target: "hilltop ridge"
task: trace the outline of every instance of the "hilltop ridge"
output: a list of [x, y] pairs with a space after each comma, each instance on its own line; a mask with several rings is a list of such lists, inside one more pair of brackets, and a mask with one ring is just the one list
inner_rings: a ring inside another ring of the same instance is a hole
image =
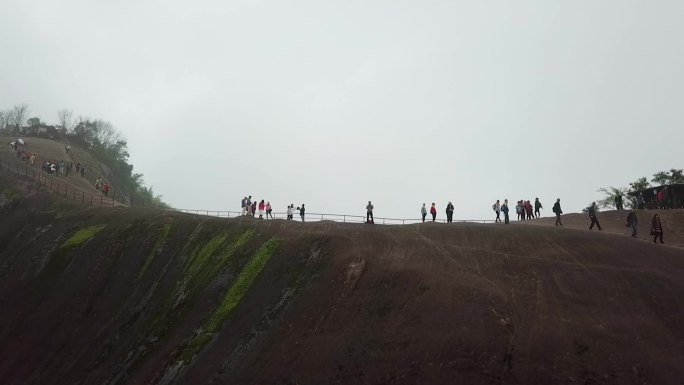
[[29, 181], [0, 171], [2, 203], [0, 229], [0, 377], [9, 383], [36, 384], [178, 384], [182, 383], [293, 384], [438, 384], [458, 382], [476, 384], [621, 383], [676, 383], [684, 377], [684, 280], [684, 252], [679, 248], [649, 244], [620, 235], [546, 226], [453, 224], [424, 224], [400, 226], [376, 226], [328, 222], [258, 221], [251, 218], [221, 219], [142, 208], [84, 208], [63, 204]]

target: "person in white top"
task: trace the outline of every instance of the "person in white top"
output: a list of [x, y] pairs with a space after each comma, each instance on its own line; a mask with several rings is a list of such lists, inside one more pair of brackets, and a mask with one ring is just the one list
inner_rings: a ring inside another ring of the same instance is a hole
[[496, 212], [496, 216], [495, 223], [497, 222], [501, 222], [500, 215], [501, 208], [500, 206], [500, 202], [498, 199], [495, 204], [492, 207], [495, 212]]

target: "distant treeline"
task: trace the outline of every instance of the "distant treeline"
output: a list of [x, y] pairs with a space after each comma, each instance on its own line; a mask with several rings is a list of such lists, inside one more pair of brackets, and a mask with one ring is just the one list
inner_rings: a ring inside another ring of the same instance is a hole
[[109, 183], [117, 186], [122, 195], [128, 198], [130, 205], [148, 205], [166, 208], [171, 207], [162, 200], [162, 195], [155, 195], [152, 187], [145, 186], [142, 173], [133, 173], [133, 165], [128, 162], [129, 158], [127, 142], [121, 133], [109, 122], [99, 119], [82, 118], [74, 119], [72, 110], [64, 109], [57, 112], [58, 122], [56, 126], [49, 126], [36, 117], [29, 118], [30, 112], [28, 104], [18, 104], [12, 108], [5, 110], [0, 110], [0, 130], [5, 135], [16, 135], [34, 132], [39, 132], [38, 128], [45, 127], [51, 128], [70, 142], [85, 149], [96, 159], [107, 167], [111, 173], [114, 180], [109, 180]]

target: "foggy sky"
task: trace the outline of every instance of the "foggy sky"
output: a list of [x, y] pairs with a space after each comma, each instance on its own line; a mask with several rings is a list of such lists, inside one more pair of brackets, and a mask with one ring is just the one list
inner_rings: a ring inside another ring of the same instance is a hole
[[239, 201], [245, 194], [271, 201], [275, 211], [284, 211], [288, 203], [306, 203], [309, 212], [364, 214], [367, 201], [372, 199], [377, 217], [418, 218], [421, 204], [436, 202], [440, 218], [448, 201], [455, 203], [455, 219], [493, 219], [491, 204], [496, 200], [541, 199], [547, 216], [555, 199], [560, 197], [565, 212], [578, 211], [602, 195], [595, 190], [605, 186], [625, 187], [639, 177], [674, 167], [682, 168], [684, 97], [684, 2], [678, 1], [198, 1], [20, 1], [3, 2], [0, 18], [0, 110], [28, 102], [32, 115], [54, 124], [60, 108], [74, 109], [74, 115], [110, 121], [128, 140], [131, 164], [166, 202], [180, 209], [240, 210]]

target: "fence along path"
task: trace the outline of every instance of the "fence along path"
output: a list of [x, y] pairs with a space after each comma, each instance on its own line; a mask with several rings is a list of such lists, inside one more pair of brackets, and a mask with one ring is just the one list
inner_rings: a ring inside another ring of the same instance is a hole
[[84, 205], [109, 207], [126, 206], [110, 197], [106, 197], [101, 193], [87, 192], [74, 186], [74, 185], [65, 180], [65, 177], [62, 178], [50, 175], [34, 167], [29, 166], [25, 161], [5, 159], [0, 159], [0, 171], [6, 171], [30, 178], [62, 196]]
[[[62, 179], [47, 174], [27, 165], [25, 161], [0, 159], [0, 171], [7, 171], [22, 176], [29, 177], [62, 196], [73, 201], [89, 206], [114, 207], [127, 207], [124, 204], [102, 194], [94, 194], [77, 188]], [[310, 222], [331, 221], [349, 223], [366, 223], [366, 216], [359, 215], [337, 214], [306, 212], [305, 221]], [[241, 212], [230, 211], [175, 209], [167, 209], [173, 211], [191, 214], [223, 218], [237, 218], [243, 216]], [[409, 219], [374, 217], [375, 224], [392, 225], [400, 225], [421, 223], [422, 219]], [[469, 223], [494, 223], [494, 220], [484, 220], [478, 219], [466, 220], [460, 219], [452, 222]], [[283, 212], [273, 212], [274, 219], [286, 219], [287, 214]], [[301, 217], [295, 213], [292, 221], [301, 221]], [[439, 219], [434, 220], [439, 223], [446, 223], [446, 219]], [[432, 220], [426, 218], [426, 222], [432, 222]]]
[[[366, 216], [358, 215], [336, 214], [306, 212], [305, 217], [305, 222], [310, 222], [331, 221], [349, 223], [366, 223]], [[237, 218], [243, 216], [241, 212], [231, 211], [201, 210], [179, 209], [171, 209], [175, 211], [191, 214], [207, 216], [225, 218]], [[390, 218], [374, 217], [374, 224], [393, 225], [400, 225], [422, 223], [422, 219], [410, 219]], [[464, 219], [458, 220], [454, 219], [453, 222], [464, 223], [494, 223], [494, 220], [471, 219]], [[287, 214], [283, 212], [273, 212], [274, 219], [286, 219]], [[302, 221], [299, 215], [296, 211], [293, 215], [293, 221]], [[446, 219], [438, 219], [434, 222], [443, 223], [447, 223]], [[431, 217], [427, 217], [425, 222], [432, 222]], [[266, 217], [264, 213], [264, 221]]]

